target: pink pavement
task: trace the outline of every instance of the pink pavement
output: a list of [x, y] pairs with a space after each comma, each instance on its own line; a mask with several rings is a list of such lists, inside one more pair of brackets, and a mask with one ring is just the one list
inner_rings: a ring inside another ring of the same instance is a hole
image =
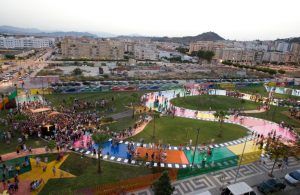
[[262, 119], [260, 119], [252, 117], [243, 117], [242, 123], [239, 116], [236, 120], [233, 116], [230, 116], [229, 121], [234, 122], [236, 122], [240, 124], [248, 127], [252, 130], [258, 133], [258, 134], [262, 134], [266, 137], [272, 131], [276, 131], [276, 135], [279, 136], [280, 136], [286, 141], [296, 141], [296, 135], [292, 132], [290, 131], [286, 128], [281, 128], [279, 124]]
[[[242, 117], [243, 119], [244, 120], [240, 121], [240, 117], [236, 118], [235, 119], [233, 115], [230, 115], [228, 119], [225, 122], [233, 123], [247, 127], [248, 129], [257, 133], [266, 136], [272, 131], [276, 131], [276, 135], [281, 137], [283, 140], [288, 141], [295, 141], [296, 139], [296, 135], [292, 132], [285, 128], [280, 127], [280, 125], [273, 122], [262, 119], [251, 117]], [[152, 107], [156, 97], [158, 99], [160, 103], [163, 103], [167, 98], [168, 102], [168, 106], [173, 106], [170, 102], [170, 100], [174, 98], [175, 98], [173, 94], [174, 93], [173, 89], [168, 91], [164, 91], [160, 92], [162, 96], [159, 96], [159, 92], [150, 93], [146, 95], [146, 100], [145, 105], [149, 107]], [[199, 118], [197, 117], [197, 113], [202, 113], [204, 114], [213, 113], [213, 111], [200, 111], [194, 110], [178, 107], [174, 107], [175, 111], [174, 115], [180, 117], [190, 118], [202, 120], [216, 120], [212, 117], [213, 118], [205, 118], [207, 119]], [[191, 95], [199, 95], [198, 91], [193, 90], [192, 91]]]
[[91, 136], [87, 135], [83, 135], [79, 140], [75, 141], [75, 144], [74, 142], [73, 147], [80, 148], [87, 148], [87, 143], [91, 141]]
[[51, 153], [50, 152], [46, 152], [45, 148], [36, 148], [31, 150], [33, 151], [30, 154], [27, 150], [26, 152], [22, 151], [18, 154], [15, 152], [13, 152], [1, 155], [3, 161], [5, 161], [21, 157], [24, 157], [28, 155], [38, 155], [47, 153]]

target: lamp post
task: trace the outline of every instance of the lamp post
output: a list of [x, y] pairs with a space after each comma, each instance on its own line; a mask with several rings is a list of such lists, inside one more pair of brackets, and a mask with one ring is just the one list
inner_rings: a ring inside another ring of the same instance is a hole
[[196, 151], [198, 143], [198, 140], [200, 129], [199, 127], [197, 130], [197, 136], [195, 146], [194, 153], [193, 154], [192, 167], [194, 167], [194, 163]]
[[243, 147], [243, 148], [241, 156], [238, 167], [236, 173], [234, 183], [236, 183], [240, 168], [243, 158], [244, 153], [248, 139], [248, 138], [247, 136]]
[[153, 124], [152, 137], [153, 142], [154, 144], [155, 136], [155, 132], [156, 128], [155, 124], [156, 120], [155, 122], [156, 114], [154, 110], [152, 110]]

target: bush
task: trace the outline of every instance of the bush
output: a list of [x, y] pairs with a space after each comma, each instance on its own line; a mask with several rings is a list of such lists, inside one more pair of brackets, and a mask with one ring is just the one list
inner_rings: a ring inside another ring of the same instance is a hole
[[281, 69], [277, 71], [279, 72], [277, 73], [284, 74], [285, 74], [285, 71]]
[[47, 145], [50, 150], [52, 151], [56, 146], [56, 144], [54, 140], [50, 140], [48, 143], [48, 145]]
[[75, 68], [72, 72], [72, 74], [76, 76], [84, 74], [83, 73], [83, 71], [79, 68]]
[[15, 55], [10, 54], [6, 54], [5, 57], [5, 58], [10, 60], [15, 59]]

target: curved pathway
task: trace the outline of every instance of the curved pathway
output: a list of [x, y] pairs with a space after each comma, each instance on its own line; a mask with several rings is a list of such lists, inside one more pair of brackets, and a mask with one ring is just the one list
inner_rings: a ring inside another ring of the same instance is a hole
[[[214, 116], [212, 111], [200, 111], [194, 110], [173, 106], [170, 102], [170, 100], [177, 97], [177, 93], [181, 97], [188, 96], [199, 95], [199, 93], [196, 89], [192, 89], [189, 95], [185, 94], [185, 91], [181, 89], [177, 90], [171, 90], [159, 92], [149, 93], [143, 96], [146, 106], [152, 109], [156, 110], [160, 112], [166, 112], [170, 108], [175, 116], [196, 119], [200, 120], [217, 121]], [[282, 128], [279, 124], [266, 120], [253, 117], [246, 117], [242, 116], [238, 117], [234, 117], [233, 115], [229, 115], [227, 120], [224, 121], [227, 123], [231, 123], [243, 126], [249, 130], [257, 133], [262, 134], [266, 137], [271, 131], [275, 131], [277, 136], [279, 136], [285, 141], [295, 141], [297, 136], [286, 128]], [[226, 90], [210, 90], [209, 93], [211, 95], [219, 95], [226, 96]], [[251, 95], [245, 93], [242, 99], [251, 101]], [[258, 111], [248, 111], [248, 113], [252, 113], [263, 112], [264, 110]], [[155, 106], [155, 101], [158, 101]]]
[[[185, 95], [188, 96], [183, 89], [178, 89], [176, 90], [170, 90], [145, 94], [142, 98], [146, 107], [159, 111], [163, 113], [167, 110], [171, 108], [174, 110], [174, 115], [180, 117], [190, 118], [198, 120], [217, 121], [213, 115], [213, 111], [199, 111], [173, 106], [169, 101], [177, 96], [178, 93], [181, 98]], [[140, 154], [143, 157], [147, 151], [149, 156], [153, 153], [160, 156], [158, 149], [154, 144], [138, 143], [121, 140], [117, 146], [112, 146], [111, 139], [103, 145], [102, 156], [104, 160], [127, 164], [138, 165], [143, 164], [135, 160], [130, 160], [127, 150], [128, 144], [132, 144]], [[224, 122], [240, 125], [246, 128], [250, 131], [267, 136], [272, 131], [276, 131], [276, 136], [281, 136], [284, 141], [293, 141], [297, 138], [293, 133], [273, 122], [252, 117], [235, 117], [231, 115]], [[194, 147], [184, 146], [167, 146], [166, 148], [167, 157], [164, 163], [154, 163], [153, 166], [157, 166], [173, 168], [186, 168], [191, 162], [191, 157]], [[236, 146], [243, 145], [243, 143], [250, 140], [252, 136], [248, 136], [237, 140], [230, 141], [225, 143], [208, 145], [206, 148], [214, 149], [217, 157], [220, 153], [220, 160], [225, 156], [226, 158], [235, 155], [229, 150], [230, 146]], [[83, 146], [83, 148], [79, 142], [67, 148], [71, 150], [89, 157], [96, 158], [98, 157], [90, 150]], [[226, 90], [209, 90], [209, 95], [226, 95]], [[134, 135], [142, 131], [146, 125], [146, 122], [135, 131]], [[200, 95], [196, 89], [192, 89], [190, 95]], [[242, 99], [250, 100], [251, 95], [245, 94]], [[145, 165], [149, 165], [151, 161], [150, 156], [146, 161]], [[154, 106], [154, 100], [158, 100], [158, 104]], [[2, 156], [4, 160], [9, 159], [9, 157]], [[254, 112], [262, 112], [263, 110], [258, 111], [251, 111]], [[202, 156], [198, 155], [199, 159], [200, 160]], [[257, 147], [252, 149], [256, 151]], [[87, 139], [87, 135], [83, 137]], [[199, 148], [199, 150], [203, 150], [203, 148]], [[39, 153], [37, 149], [37, 154]]]
[[[175, 116], [189, 118], [197, 120], [216, 121], [212, 111], [199, 111], [173, 106], [170, 102], [170, 100], [178, 96], [177, 93], [181, 97], [185, 96], [200, 95], [196, 89], [192, 89], [190, 94], [187, 95], [183, 89], [178, 89], [176, 90], [170, 90], [145, 94], [142, 98], [144, 105], [150, 109], [159, 111], [159, 112], [164, 113], [168, 110], [172, 110], [174, 115]], [[146, 156], [146, 151], [150, 157], [153, 152], [155, 156], [161, 156], [162, 149], [151, 143], [148, 144], [144, 143], [137, 143], [121, 140], [117, 146], [112, 146], [111, 139], [103, 145], [102, 155], [104, 160], [106, 160], [121, 163], [137, 165], [141, 165], [144, 163], [129, 159], [127, 151], [128, 144], [133, 144], [137, 152], [142, 157]], [[263, 135], [266, 137], [271, 131], [276, 131], [276, 135], [281, 137], [282, 140], [287, 141], [292, 141], [296, 140], [296, 135], [291, 132], [287, 129], [281, 127], [277, 124], [273, 122], [253, 117], [244, 117], [246, 116], [236, 117], [229, 115], [225, 122], [239, 125], [245, 127], [251, 132], [255, 132]], [[250, 150], [257, 154], [259, 152], [257, 146], [251, 142], [252, 136], [249, 136], [224, 143], [208, 145], [205, 149], [199, 147], [199, 155], [196, 151], [196, 157], [199, 165], [207, 148], [214, 150], [214, 160], [219, 161], [223, 159], [237, 157], [240, 152], [236, 152], [238, 148], [242, 148], [244, 142], [249, 141]], [[172, 168], [186, 168], [191, 164], [194, 147], [184, 146], [168, 146], [165, 151], [167, 156], [163, 163], [151, 163], [151, 158], [146, 159], [146, 165], [158, 166]], [[73, 145], [68, 148], [74, 151], [81, 153], [87, 156], [97, 158], [97, 156], [90, 151], [77, 145]], [[226, 95], [226, 90], [209, 90], [209, 95]], [[251, 95], [247, 94], [244, 94], [243, 99], [251, 101]], [[146, 125], [143, 125], [135, 134], [142, 131]], [[265, 111], [263, 110], [253, 110], [254, 113]], [[232, 163], [236, 165], [236, 159], [232, 159]]]

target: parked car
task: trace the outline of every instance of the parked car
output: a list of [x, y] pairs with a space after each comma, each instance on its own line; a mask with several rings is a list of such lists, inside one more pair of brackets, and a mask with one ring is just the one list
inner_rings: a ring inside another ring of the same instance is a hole
[[256, 193], [254, 191], [247, 183], [243, 182], [238, 182], [240, 183], [236, 183], [228, 186], [223, 190], [222, 189], [221, 195], [256, 195]]
[[291, 172], [285, 175], [285, 180], [290, 184], [295, 185], [299, 185], [300, 183], [300, 169], [297, 170], [292, 172]]
[[266, 194], [277, 192], [285, 189], [286, 185], [278, 180], [276, 179], [270, 179], [261, 183], [257, 186], [258, 190], [263, 193]]

